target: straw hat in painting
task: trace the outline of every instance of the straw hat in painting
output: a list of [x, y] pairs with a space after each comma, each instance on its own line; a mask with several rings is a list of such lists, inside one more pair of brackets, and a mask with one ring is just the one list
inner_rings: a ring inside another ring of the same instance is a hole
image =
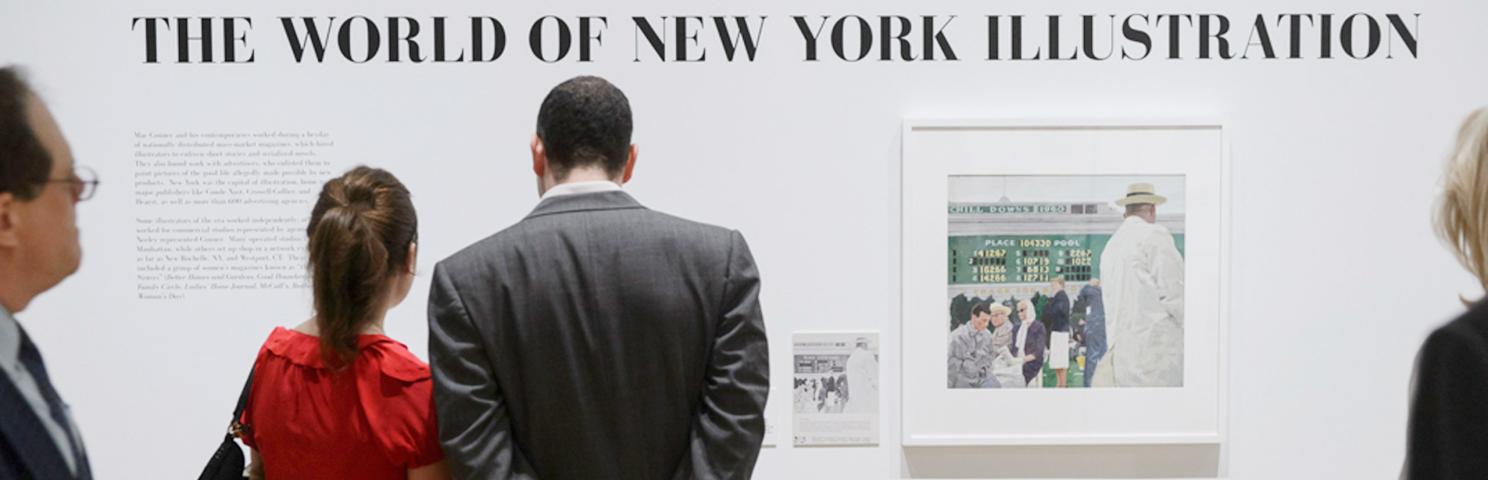
[[1127, 190], [1127, 195], [1123, 198], [1116, 200], [1115, 205], [1124, 207], [1128, 205], [1139, 204], [1163, 205], [1167, 200], [1167, 198], [1156, 194], [1153, 185], [1149, 183], [1132, 183]]

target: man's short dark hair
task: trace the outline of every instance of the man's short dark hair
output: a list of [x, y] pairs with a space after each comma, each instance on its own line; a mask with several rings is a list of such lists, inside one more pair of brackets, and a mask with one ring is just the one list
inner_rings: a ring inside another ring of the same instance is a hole
[[981, 302], [972, 307], [972, 316], [974, 317], [982, 314], [986, 314], [990, 315], [990, 309], [989, 305], [985, 302]]
[[18, 69], [12, 66], [0, 67], [0, 193], [11, 193], [20, 200], [30, 200], [36, 197], [49, 177], [52, 166], [52, 160], [38, 139], [27, 117], [27, 103], [32, 96], [31, 91]]
[[580, 76], [563, 82], [552, 89], [542, 103], [538, 116], [536, 133], [543, 143], [554, 177], [562, 181], [573, 168], [601, 165], [610, 175], [617, 175], [623, 171], [628, 160], [630, 143], [633, 126], [632, 115], [628, 100], [622, 91], [604, 79], [592, 76]]

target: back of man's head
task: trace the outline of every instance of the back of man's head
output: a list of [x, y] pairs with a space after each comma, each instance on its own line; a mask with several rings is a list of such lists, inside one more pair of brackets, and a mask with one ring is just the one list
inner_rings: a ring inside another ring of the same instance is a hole
[[537, 120], [537, 134], [543, 145], [554, 177], [561, 181], [575, 168], [599, 166], [614, 177], [624, 171], [628, 160], [633, 126], [632, 115], [628, 100], [622, 91], [604, 79], [592, 76], [580, 76], [563, 82], [552, 89], [542, 103]]
[[2, 67], [0, 71], [0, 194], [8, 193], [23, 201], [35, 198], [48, 179], [52, 166], [52, 160], [35, 133], [27, 114], [28, 102], [34, 101], [31, 90], [15, 67]]

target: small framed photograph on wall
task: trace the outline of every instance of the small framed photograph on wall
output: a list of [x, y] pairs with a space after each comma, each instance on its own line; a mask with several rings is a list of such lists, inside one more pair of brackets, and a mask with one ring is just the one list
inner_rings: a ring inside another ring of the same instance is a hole
[[879, 354], [879, 337], [877, 332], [796, 332], [793, 337], [793, 386], [792, 395], [794, 446], [871, 446], [879, 444], [880, 397]]

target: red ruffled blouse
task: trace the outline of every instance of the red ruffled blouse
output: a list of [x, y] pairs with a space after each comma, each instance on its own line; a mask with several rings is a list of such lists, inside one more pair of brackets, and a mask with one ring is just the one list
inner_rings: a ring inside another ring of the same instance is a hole
[[244, 412], [242, 422], [250, 427], [242, 440], [261, 454], [267, 478], [321, 479], [404, 479], [408, 469], [429, 465], [443, 459], [437, 433], [429, 366], [411, 354], [405, 345], [382, 335], [359, 335], [359, 355], [349, 368], [335, 373], [322, 365], [319, 338], [281, 327], [274, 330], [261, 348], [254, 371], [248, 406]]

